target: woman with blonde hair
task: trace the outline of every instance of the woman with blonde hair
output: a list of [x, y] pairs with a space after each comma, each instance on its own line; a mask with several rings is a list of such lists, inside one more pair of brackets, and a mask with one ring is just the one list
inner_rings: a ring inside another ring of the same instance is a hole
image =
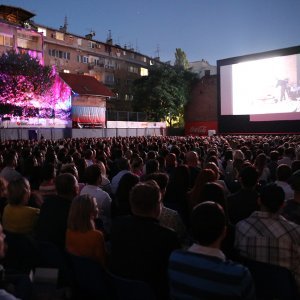
[[69, 213], [66, 237], [66, 248], [68, 252], [74, 255], [87, 257], [92, 259], [104, 266], [105, 266], [107, 253], [105, 247], [103, 233], [95, 228], [95, 219], [98, 215], [98, 208], [95, 198], [86, 194], [75, 197], [72, 202]]
[[40, 209], [28, 206], [28, 202], [30, 198], [31, 192], [30, 184], [26, 178], [22, 177], [18, 179], [11, 181], [8, 185], [8, 204], [5, 206], [2, 218], [4, 230], [14, 233], [29, 234], [33, 233], [37, 220], [39, 215]]

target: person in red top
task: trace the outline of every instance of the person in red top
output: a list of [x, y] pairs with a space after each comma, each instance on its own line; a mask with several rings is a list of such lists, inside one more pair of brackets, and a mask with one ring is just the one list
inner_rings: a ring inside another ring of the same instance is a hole
[[73, 199], [70, 210], [68, 220], [68, 226], [66, 236], [66, 248], [68, 252], [74, 255], [87, 257], [92, 259], [98, 262], [105, 267], [107, 253], [105, 248], [104, 239], [102, 232], [96, 229], [94, 220], [98, 214], [98, 210], [97, 203], [95, 198], [86, 194], [84, 195], [78, 196]]

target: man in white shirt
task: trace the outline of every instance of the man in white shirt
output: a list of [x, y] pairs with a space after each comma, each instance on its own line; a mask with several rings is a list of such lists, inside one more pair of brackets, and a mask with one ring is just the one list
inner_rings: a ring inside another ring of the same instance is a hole
[[125, 158], [120, 158], [117, 163], [117, 164], [119, 171], [112, 179], [111, 181], [111, 185], [112, 193], [115, 194], [119, 184], [120, 180], [122, 177], [124, 175], [129, 172], [130, 172], [130, 165], [127, 159]]
[[99, 218], [102, 220], [105, 233], [110, 233], [111, 217], [111, 199], [108, 193], [102, 190], [100, 187], [102, 180], [101, 172], [101, 168], [98, 164], [94, 164], [86, 168], [85, 176], [87, 184], [83, 188], [80, 193], [80, 195], [88, 194], [89, 195], [96, 198], [97, 203], [99, 211]]

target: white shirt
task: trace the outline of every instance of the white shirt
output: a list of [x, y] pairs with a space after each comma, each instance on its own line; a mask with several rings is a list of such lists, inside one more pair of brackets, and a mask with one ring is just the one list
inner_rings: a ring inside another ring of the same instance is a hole
[[227, 260], [224, 254], [220, 249], [203, 246], [195, 243], [187, 250], [194, 253], [201, 254], [205, 255], [212, 256], [219, 258], [223, 261]]
[[291, 187], [287, 182], [281, 181], [276, 180], [275, 183], [276, 185], [280, 186], [284, 190], [285, 196], [285, 201], [289, 200], [290, 199], [294, 199], [294, 191]]
[[111, 183], [111, 185], [112, 193], [115, 194], [118, 187], [120, 181], [123, 175], [126, 175], [124, 174], [131, 172], [128, 170], [123, 170], [119, 172], [112, 178]]

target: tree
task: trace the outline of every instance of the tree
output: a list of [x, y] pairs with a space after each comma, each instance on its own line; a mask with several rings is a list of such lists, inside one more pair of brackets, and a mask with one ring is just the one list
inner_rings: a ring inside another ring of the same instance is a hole
[[136, 80], [133, 85], [133, 108], [137, 111], [143, 111], [147, 113], [149, 119], [153, 121], [166, 120], [169, 126], [173, 126], [183, 115], [184, 106], [189, 96], [191, 84], [192, 84], [195, 77], [195, 75], [187, 71], [176, 69], [174, 67], [167, 65], [160, 66], [154, 66], [149, 69], [149, 75]]
[[[41, 65], [37, 59], [32, 57], [26, 53], [17, 53], [14, 51], [10, 51], [2, 54], [0, 58], [0, 104], [9, 104], [21, 107], [32, 107], [34, 103], [40, 102], [37, 106], [42, 105], [45, 100], [42, 96], [43, 96], [50, 92], [55, 80], [55, 75], [52, 71], [51, 67]], [[51, 97], [47, 98], [51, 101]]]
[[177, 68], [181, 69], [186, 70], [189, 68], [189, 63], [186, 55], [184, 51], [180, 48], [176, 48], [175, 57], [174, 67]]

